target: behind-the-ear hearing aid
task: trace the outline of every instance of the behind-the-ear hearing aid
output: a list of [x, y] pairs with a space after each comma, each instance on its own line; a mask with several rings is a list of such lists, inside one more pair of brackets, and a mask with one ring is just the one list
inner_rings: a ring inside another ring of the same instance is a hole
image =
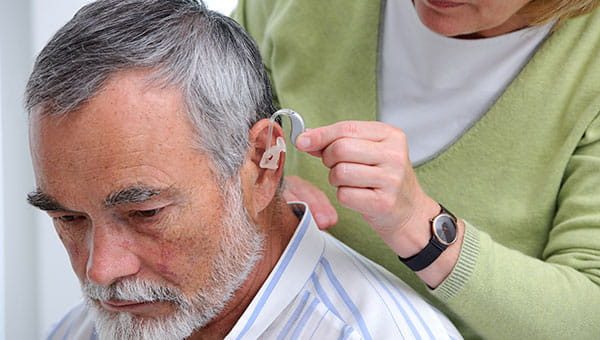
[[305, 129], [304, 121], [301, 116], [297, 112], [287, 109], [281, 109], [274, 113], [269, 120], [269, 125], [266, 149], [259, 164], [261, 168], [272, 169], [277, 169], [281, 152], [286, 152], [285, 140], [281, 137], [276, 138], [276, 145], [272, 146], [271, 143], [274, 123], [277, 117], [284, 114], [290, 118], [291, 124], [290, 138], [293, 145], [296, 146], [296, 139]]

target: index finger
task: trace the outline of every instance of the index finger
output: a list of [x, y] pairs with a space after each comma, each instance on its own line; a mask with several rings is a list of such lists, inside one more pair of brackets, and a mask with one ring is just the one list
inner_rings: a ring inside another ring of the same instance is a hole
[[351, 138], [364, 139], [377, 142], [382, 141], [388, 134], [388, 126], [384, 123], [373, 121], [343, 121], [330, 125], [307, 130], [297, 137], [296, 144], [299, 150], [311, 153], [319, 153], [329, 145], [335, 141], [342, 138]]

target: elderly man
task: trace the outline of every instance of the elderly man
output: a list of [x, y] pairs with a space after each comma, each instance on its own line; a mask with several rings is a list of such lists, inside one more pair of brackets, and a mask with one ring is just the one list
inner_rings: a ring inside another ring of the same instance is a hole
[[[392, 275], [317, 229], [308, 208], [300, 203], [287, 205], [280, 196], [283, 156], [274, 170], [259, 166], [269, 138], [269, 115], [274, 112], [268, 80], [254, 43], [235, 22], [205, 8], [193, 0], [101, 0], [86, 6], [54, 36], [38, 57], [27, 88], [31, 144], [37, 187], [28, 197], [29, 202], [49, 214], [70, 257], [72, 266], [82, 285], [85, 302], [71, 310], [51, 333], [50, 339], [273, 339], [379, 339], [460, 337], [448, 320]], [[283, 137], [282, 129], [276, 124], [272, 137]]]

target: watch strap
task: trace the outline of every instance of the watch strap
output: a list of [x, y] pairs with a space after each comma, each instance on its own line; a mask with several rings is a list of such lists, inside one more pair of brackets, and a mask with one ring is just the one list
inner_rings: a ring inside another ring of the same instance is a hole
[[457, 219], [455, 215], [445, 208], [442, 204], [438, 203], [441, 209], [440, 214], [443, 214], [441, 213], [447, 214], [452, 217], [452, 218], [455, 222]]
[[443, 251], [448, 247], [448, 246], [438, 241], [434, 234], [432, 237], [426, 247], [417, 254], [407, 258], [403, 258], [398, 255], [399, 260], [402, 262], [412, 270], [416, 272], [422, 270], [431, 264], [434, 260], [438, 258]]
[[438, 217], [443, 214], [450, 216], [454, 224], [456, 224], [456, 217], [439, 203], [440, 211], [435, 217], [430, 220], [430, 225], [432, 230], [432, 236], [427, 245], [419, 252], [411, 257], [405, 258], [398, 256], [399, 260], [409, 267], [412, 270], [416, 272], [424, 269], [434, 262], [449, 245], [440, 240], [436, 235], [433, 224]]

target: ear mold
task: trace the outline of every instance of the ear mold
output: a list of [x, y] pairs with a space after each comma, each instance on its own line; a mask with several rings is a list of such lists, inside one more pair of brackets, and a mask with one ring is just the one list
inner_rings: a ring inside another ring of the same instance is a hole
[[261, 168], [272, 169], [277, 169], [279, 165], [279, 160], [281, 152], [286, 152], [286, 145], [284, 140], [281, 136], [276, 139], [276, 145], [270, 147], [264, 152], [259, 165]]
[[281, 137], [276, 138], [276, 145], [271, 145], [273, 129], [273, 126], [276, 118], [281, 115], [285, 115], [289, 117], [291, 122], [290, 140], [294, 146], [297, 138], [305, 129], [304, 121], [301, 116], [297, 112], [287, 109], [281, 109], [273, 114], [269, 120], [269, 125], [267, 141], [267, 146], [259, 164], [261, 168], [272, 169], [277, 169], [280, 156], [280, 153], [286, 151], [285, 140]]

